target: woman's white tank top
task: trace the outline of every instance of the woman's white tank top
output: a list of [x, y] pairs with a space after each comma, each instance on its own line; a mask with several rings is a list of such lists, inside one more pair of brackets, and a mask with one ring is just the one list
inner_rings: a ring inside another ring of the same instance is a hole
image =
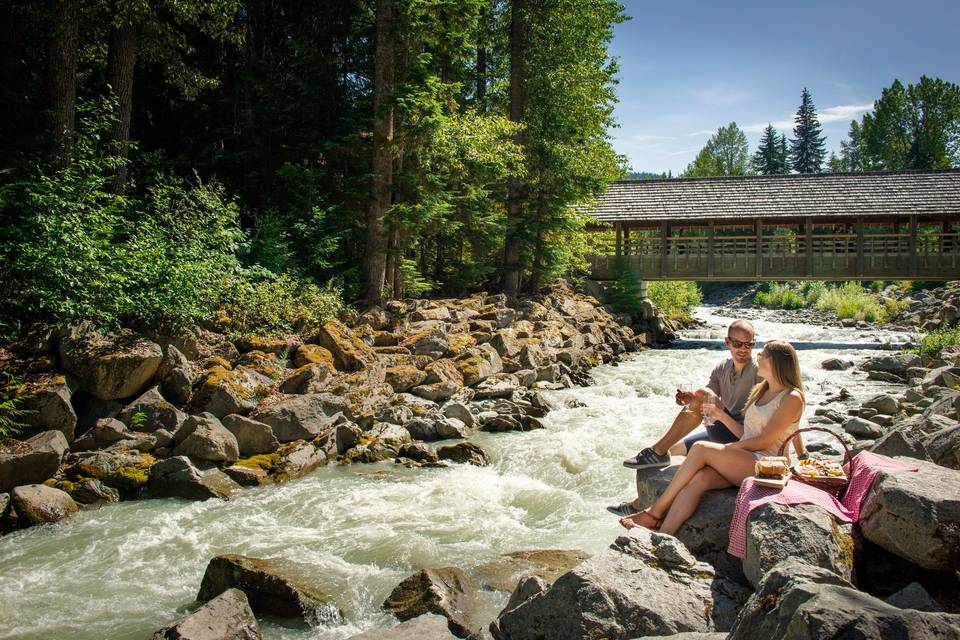
[[[754, 403], [747, 409], [744, 420], [744, 432], [741, 440], [759, 436], [780, 405], [782, 400], [791, 389], [784, 389], [771, 400], [765, 404], [761, 405]], [[786, 440], [800, 425], [800, 419], [785, 430], [782, 438], [769, 448], [762, 451], [756, 452], [764, 456], [774, 456], [778, 454], [780, 448]], [[789, 448], [784, 452], [790, 458]]]

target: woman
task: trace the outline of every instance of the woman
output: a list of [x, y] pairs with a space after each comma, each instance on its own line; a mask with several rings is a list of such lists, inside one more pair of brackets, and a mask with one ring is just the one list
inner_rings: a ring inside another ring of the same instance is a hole
[[722, 422], [741, 439], [736, 443], [724, 444], [702, 441], [695, 443], [665, 491], [652, 505], [637, 513], [619, 520], [625, 528], [640, 526], [673, 535], [695, 511], [704, 492], [739, 485], [746, 478], [754, 474], [755, 461], [765, 455], [776, 455], [787, 438], [797, 429], [805, 407], [805, 400], [797, 355], [792, 345], [782, 341], [769, 341], [757, 357], [758, 374], [764, 380], [754, 387], [746, 403], [743, 425], [737, 422], [717, 404], [704, 408], [705, 417]]

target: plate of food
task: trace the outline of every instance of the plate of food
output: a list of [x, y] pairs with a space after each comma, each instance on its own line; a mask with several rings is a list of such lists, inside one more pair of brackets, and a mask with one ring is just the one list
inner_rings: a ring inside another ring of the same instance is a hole
[[788, 458], [781, 456], [764, 456], [757, 460], [755, 464], [755, 483], [762, 486], [777, 488], [783, 488], [786, 484], [790, 475], [789, 462]]
[[793, 469], [793, 473], [802, 481], [828, 485], [842, 485], [847, 482], [847, 478], [842, 466], [837, 462], [831, 460], [827, 460], [811, 458], [806, 458], [797, 462]]

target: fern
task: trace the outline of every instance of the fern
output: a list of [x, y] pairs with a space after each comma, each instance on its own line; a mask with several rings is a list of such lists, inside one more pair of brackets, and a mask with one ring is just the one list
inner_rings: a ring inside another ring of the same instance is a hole
[[28, 428], [28, 424], [21, 420], [36, 411], [23, 408], [24, 404], [35, 394], [22, 392], [23, 384], [21, 380], [9, 372], [0, 372], [0, 413], [0, 444], [19, 435], [24, 429]]

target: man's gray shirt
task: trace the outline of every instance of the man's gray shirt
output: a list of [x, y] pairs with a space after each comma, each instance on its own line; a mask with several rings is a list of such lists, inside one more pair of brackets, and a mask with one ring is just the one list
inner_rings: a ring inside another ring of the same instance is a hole
[[719, 396], [727, 410], [741, 421], [745, 404], [753, 387], [760, 381], [756, 364], [752, 359], [737, 375], [733, 358], [728, 358], [712, 370], [707, 387]]

